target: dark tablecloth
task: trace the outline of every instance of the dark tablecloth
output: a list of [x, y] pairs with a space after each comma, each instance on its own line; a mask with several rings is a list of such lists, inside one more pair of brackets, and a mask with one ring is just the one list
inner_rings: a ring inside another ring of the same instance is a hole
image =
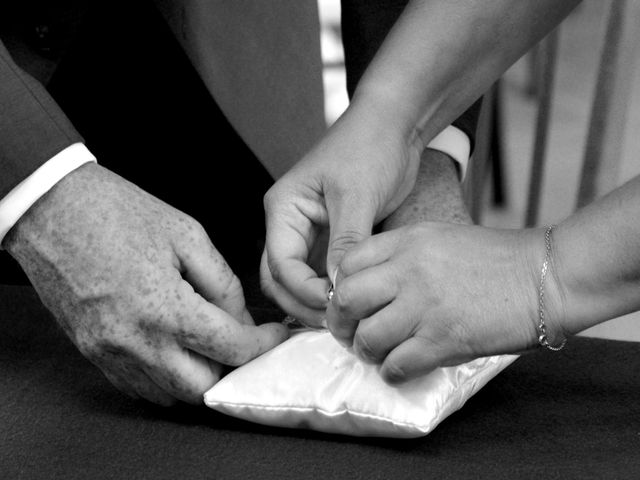
[[[71, 345], [28, 287], [0, 287], [0, 479], [236, 479], [332, 479], [423, 478], [446, 479], [475, 478], [640, 478], [640, 343], [574, 338], [561, 353], [539, 352], [521, 357], [425, 438], [415, 440], [367, 439], [259, 426], [224, 416], [202, 407], [160, 408], [122, 396]], [[264, 319], [276, 319], [280, 314], [261, 305], [253, 312]]]

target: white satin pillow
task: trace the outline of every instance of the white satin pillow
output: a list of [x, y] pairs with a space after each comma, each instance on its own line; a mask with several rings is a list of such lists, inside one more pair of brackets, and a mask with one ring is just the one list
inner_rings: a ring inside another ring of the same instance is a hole
[[305, 331], [296, 332], [286, 342], [230, 373], [207, 392], [204, 398], [206, 405], [225, 414], [266, 425], [295, 428], [308, 428], [320, 431], [358, 436], [376, 436], [408, 438], [426, 435], [451, 413], [462, 407], [465, 401], [514, 360], [517, 356], [496, 356], [483, 358], [455, 367], [440, 368], [425, 376], [395, 388], [386, 384], [379, 375], [377, 366], [364, 363], [348, 350], [339, 345], [327, 331]]

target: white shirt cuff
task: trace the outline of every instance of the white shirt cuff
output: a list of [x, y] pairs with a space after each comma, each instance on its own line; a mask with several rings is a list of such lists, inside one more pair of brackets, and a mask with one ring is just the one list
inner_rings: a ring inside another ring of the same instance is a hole
[[82, 165], [89, 162], [97, 162], [95, 158], [83, 143], [75, 143], [66, 148], [45, 163], [10, 191], [4, 198], [0, 199], [0, 245], [8, 232], [28, 209], [57, 183], [68, 174]]
[[443, 130], [435, 137], [431, 141], [427, 146], [428, 148], [440, 151], [448, 155], [459, 164], [460, 180], [464, 180], [468, 166], [470, 151], [470, 143], [469, 139], [465, 133], [457, 127], [450, 125]]

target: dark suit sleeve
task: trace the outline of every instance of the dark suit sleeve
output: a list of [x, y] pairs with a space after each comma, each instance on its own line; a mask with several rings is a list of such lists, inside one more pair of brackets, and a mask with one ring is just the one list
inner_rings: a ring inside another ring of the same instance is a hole
[[[403, 11], [409, 0], [342, 0], [342, 35], [344, 48], [347, 79], [347, 90], [351, 98], [360, 79], [390, 30]], [[472, 150], [475, 142], [475, 132], [481, 104], [480, 98], [452, 124], [464, 131], [469, 138]]]
[[13, 188], [32, 173], [44, 163], [71, 144], [82, 141], [81, 137], [61, 110], [42, 85], [19, 68], [13, 61], [5, 46], [0, 41], [0, 198], [2, 198]]

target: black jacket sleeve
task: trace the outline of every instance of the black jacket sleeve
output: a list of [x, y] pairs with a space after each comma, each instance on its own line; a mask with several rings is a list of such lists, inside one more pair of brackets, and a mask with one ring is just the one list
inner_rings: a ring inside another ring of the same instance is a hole
[[61, 110], [42, 85], [19, 68], [14, 62], [4, 45], [0, 41], [0, 199], [4, 197], [7, 193], [44, 163], [71, 144], [82, 141], [81, 137]]

